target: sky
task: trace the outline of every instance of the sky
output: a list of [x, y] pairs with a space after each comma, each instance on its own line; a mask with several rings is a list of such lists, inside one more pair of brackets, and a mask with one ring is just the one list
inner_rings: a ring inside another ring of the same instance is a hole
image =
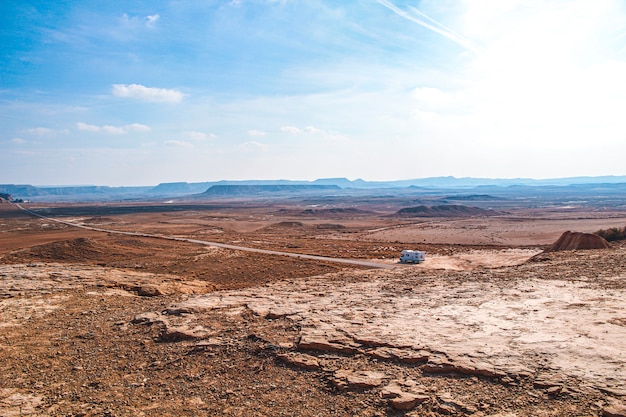
[[626, 175], [626, 3], [622, 0], [259, 0], [45, 1], [1, 0], [0, 5], [0, 183], [44, 185], [154, 185], [162, 182], [261, 179], [309, 180], [337, 177], [380, 181], [445, 176], [495, 178], [557, 178], [575, 176]]

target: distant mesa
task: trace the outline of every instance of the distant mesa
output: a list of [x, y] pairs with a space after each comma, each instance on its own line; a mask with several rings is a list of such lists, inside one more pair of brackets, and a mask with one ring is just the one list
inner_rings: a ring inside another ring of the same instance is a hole
[[461, 205], [438, 205], [429, 207], [424, 205], [414, 207], [404, 208], [396, 212], [396, 215], [410, 217], [460, 217], [483, 216], [491, 216], [499, 214], [496, 211]]
[[12, 196], [29, 197], [39, 195], [39, 191], [34, 186], [30, 185], [5, 184], [4, 184], [0, 184], [0, 192], [7, 194], [11, 194]]
[[209, 196], [245, 196], [258, 195], [281, 194], [308, 193], [315, 192], [338, 191], [342, 189], [339, 186], [335, 185], [301, 184], [303, 185], [282, 184], [278, 185], [276, 184], [254, 185], [235, 184], [233, 185], [214, 185], [207, 189], [202, 195]]
[[224, 196], [234, 196], [285, 195], [333, 193], [340, 189], [344, 195], [358, 195], [367, 190], [386, 190], [395, 194], [412, 194], [435, 193], [441, 198], [440, 203], [451, 202], [474, 201], [487, 202], [493, 200], [508, 200], [516, 196], [531, 193], [535, 196], [539, 195], [545, 198], [553, 198], [557, 195], [570, 199], [571, 195], [585, 196], [598, 194], [623, 196], [626, 189], [626, 176], [604, 176], [602, 177], [576, 177], [536, 180], [527, 178], [507, 179], [436, 177], [402, 180], [376, 181], [368, 181], [360, 179], [352, 180], [345, 178], [324, 178], [311, 181], [277, 180], [223, 180], [207, 182], [172, 182], [141, 186], [58, 185], [0, 184], [0, 193], [10, 194], [16, 199], [27, 199], [31, 201], [96, 201], [141, 200], [165, 197], [169, 198], [187, 196], [193, 198]]
[[607, 249], [612, 246], [603, 238], [597, 235], [588, 233], [565, 231], [552, 246], [544, 252], [551, 252], [571, 250]]
[[156, 186], [149, 191], [150, 194], [165, 195], [181, 195], [188, 194], [201, 193], [207, 189], [211, 184], [207, 182], [201, 183], [173, 182], [171, 183], [161, 183]]
[[301, 214], [306, 215], [326, 216], [341, 215], [352, 215], [367, 214], [371, 214], [371, 211], [363, 210], [355, 208], [326, 208], [324, 209], [308, 209], [302, 210]]
[[502, 200], [502, 198], [486, 194], [467, 194], [465, 195], [456, 195], [444, 197], [443, 196], [442, 200], [446, 200], [467, 201], [487, 201]]

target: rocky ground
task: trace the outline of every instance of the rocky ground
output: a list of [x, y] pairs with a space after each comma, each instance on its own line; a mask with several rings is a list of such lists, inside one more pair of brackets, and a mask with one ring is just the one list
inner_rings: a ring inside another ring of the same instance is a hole
[[[188, 416], [206, 415], [261, 416], [434, 416], [453, 415], [515, 417], [530, 416], [626, 416], [626, 246], [605, 250], [562, 252], [535, 255], [524, 249], [439, 248], [437, 265], [404, 266], [388, 271], [262, 258], [257, 264], [241, 264], [236, 253], [173, 243], [126, 240], [119, 237], [72, 237], [3, 251], [0, 261], [0, 416]], [[4, 220], [6, 235], [18, 224]], [[496, 252], [507, 261], [494, 262]]]

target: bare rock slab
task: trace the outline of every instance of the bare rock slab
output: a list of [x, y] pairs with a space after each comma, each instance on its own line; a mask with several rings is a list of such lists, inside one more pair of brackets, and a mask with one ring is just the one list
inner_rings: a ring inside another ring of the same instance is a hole
[[428, 352], [421, 350], [417, 351], [412, 349], [405, 349], [389, 347], [378, 347], [380, 348], [372, 349], [366, 353], [377, 359], [384, 360], [392, 360], [408, 364], [426, 363], [430, 356]]
[[314, 350], [328, 352], [333, 352], [353, 354], [358, 352], [360, 346], [348, 339], [342, 340], [336, 339], [330, 340], [321, 336], [303, 336], [298, 344], [298, 349], [305, 350]]
[[135, 314], [131, 322], [133, 324], [147, 325], [160, 324], [164, 325], [167, 324], [167, 319], [160, 314], [155, 312], [148, 312], [144, 313]]
[[192, 328], [183, 325], [175, 326], [166, 325], [160, 337], [160, 341], [173, 342], [189, 340], [199, 340], [207, 338], [212, 335], [207, 329], [201, 326], [197, 326]]
[[471, 359], [460, 359], [456, 360], [452, 359], [437, 357], [429, 358], [428, 363], [422, 368], [424, 372], [436, 374], [458, 373], [459, 374], [475, 376], [481, 376], [491, 378], [498, 378], [505, 377], [506, 373], [485, 362]]
[[603, 409], [602, 417], [626, 417], [626, 406], [623, 402], [616, 400], [612, 400], [608, 406]]
[[381, 389], [381, 397], [389, 400], [389, 405], [396, 410], [406, 411], [411, 410], [419, 404], [429, 401], [430, 397], [419, 392], [405, 391], [403, 386], [399, 385], [397, 381], [395, 381]]
[[429, 397], [425, 395], [403, 392], [400, 396], [389, 400], [390, 405], [395, 409], [405, 411], [411, 410], [419, 404], [423, 403], [429, 400]]
[[138, 287], [137, 292], [139, 296], [149, 297], [153, 297], [165, 295], [169, 294], [165, 289], [159, 286], [146, 284], [147, 285], [142, 285]]
[[321, 368], [319, 361], [316, 357], [310, 355], [298, 353], [285, 353], [277, 355], [277, 359], [288, 365], [307, 370], [320, 370]]
[[384, 373], [373, 371], [336, 370], [331, 379], [331, 381], [335, 387], [341, 390], [366, 390], [375, 388], [381, 386], [387, 377]]

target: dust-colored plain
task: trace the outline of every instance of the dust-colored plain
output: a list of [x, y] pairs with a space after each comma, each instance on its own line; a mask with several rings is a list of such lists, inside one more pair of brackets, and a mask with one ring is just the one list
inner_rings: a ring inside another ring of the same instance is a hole
[[[617, 208], [577, 207], [508, 207], [489, 216], [423, 218], [395, 216], [397, 207], [366, 205], [340, 209], [284, 200], [273, 202], [226, 202], [169, 206], [161, 204], [23, 204], [39, 218], [9, 203], [0, 206], [0, 416], [195, 416], [199, 415], [282, 416], [429, 416], [452, 415], [495, 416], [593, 416], [626, 414], [626, 245], [616, 243], [609, 249], [543, 253], [565, 230], [588, 232], [626, 225], [626, 212]], [[240, 251], [180, 240], [187, 239], [329, 258], [322, 260]], [[420, 265], [401, 265], [397, 260], [402, 249], [424, 249], [428, 259]], [[384, 269], [336, 262], [332, 258], [361, 260], [392, 268]]]

